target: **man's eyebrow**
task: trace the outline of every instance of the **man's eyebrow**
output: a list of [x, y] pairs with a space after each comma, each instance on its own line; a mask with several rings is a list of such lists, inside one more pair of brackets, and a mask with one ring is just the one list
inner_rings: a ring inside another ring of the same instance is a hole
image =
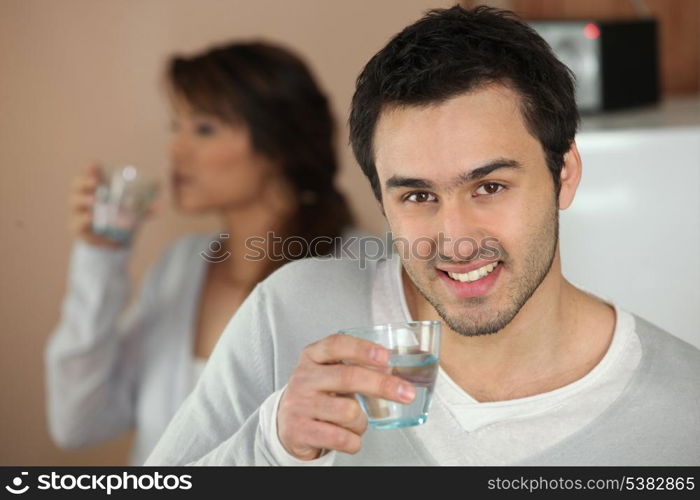
[[417, 188], [432, 189], [434, 184], [430, 181], [425, 179], [405, 177], [401, 176], [394, 175], [387, 180], [384, 187], [388, 190], [394, 188], [398, 188], [402, 187], [407, 188]]
[[459, 176], [459, 180], [451, 184], [452, 186], [456, 186], [474, 181], [485, 177], [495, 170], [507, 168], [510, 169], [522, 169], [523, 167], [518, 161], [511, 159], [500, 158], [483, 165]]
[[[461, 174], [453, 181], [448, 185], [448, 190], [459, 186], [485, 177], [495, 170], [507, 168], [512, 169], [522, 169], [523, 167], [518, 161], [504, 158], [500, 158]], [[387, 190], [401, 187], [405, 188], [434, 189], [435, 185], [431, 180], [419, 178], [406, 177], [395, 175], [386, 180], [385, 187]]]

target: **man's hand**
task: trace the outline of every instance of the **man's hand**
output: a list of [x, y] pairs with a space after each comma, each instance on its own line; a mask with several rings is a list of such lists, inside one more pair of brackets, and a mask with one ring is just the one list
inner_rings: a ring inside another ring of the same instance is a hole
[[354, 454], [361, 449], [361, 437], [367, 427], [367, 419], [354, 397], [354, 393], [396, 401], [402, 403], [410, 403], [415, 396], [415, 390], [410, 383], [398, 377], [385, 373], [390, 352], [380, 345], [347, 335], [334, 334], [306, 347], [302, 352], [298, 363], [280, 400], [277, 417], [279, 439], [286, 450], [300, 460], [311, 460], [317, 458], [323, 450], [336, 450]]

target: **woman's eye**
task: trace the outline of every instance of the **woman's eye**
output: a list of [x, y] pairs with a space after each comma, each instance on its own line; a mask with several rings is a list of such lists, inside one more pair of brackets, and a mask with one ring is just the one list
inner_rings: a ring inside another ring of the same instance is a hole
[[215, 129], [213, 125], [204, 123], [202, 124], [198, 124], [195, 126], [195, 130], [198, 135], [206, 136], [211, 135], [214, 133]]
[[435, 201], [435, 196], [430, 193], [426, 192], [414, 192], [407, 195], [404, 199], [404, 201], [408, 201], [416, 203], [423, 203], [428, 202]]
[[506, 188], [501, 184], [493, 182], [489, 182], [481, 185], [477, 190], [476, 193], [482, 195], [492, 195], [497, 193], [501, 191], [500, 187], [501, 188]]

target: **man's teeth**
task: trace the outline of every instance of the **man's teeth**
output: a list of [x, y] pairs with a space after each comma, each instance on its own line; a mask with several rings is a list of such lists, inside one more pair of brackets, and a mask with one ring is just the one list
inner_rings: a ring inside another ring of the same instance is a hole
[[449, 277], [455, 280], [462, 282], [472, 282], [482, 278], [491, 272], [499, 263], [492, 263], [477, 269], [463, 274], [451, 272], [447, 273]]

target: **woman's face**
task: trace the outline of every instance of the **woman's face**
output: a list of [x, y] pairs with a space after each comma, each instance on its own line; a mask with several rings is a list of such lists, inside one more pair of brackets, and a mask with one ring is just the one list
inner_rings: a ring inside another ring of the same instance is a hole
[[185, 211], [196, 212], [243, 207], [255, 202], [268, 179], [278, 170], [271, 160], [253, 149], [249, 129], [245, 124], [233, 125], [225, 122], [215, 116], [198, 112], [183, 99], [174, 99], [173, 104], [174, 115], [171, 148], [171, 178], [176, 206]]

